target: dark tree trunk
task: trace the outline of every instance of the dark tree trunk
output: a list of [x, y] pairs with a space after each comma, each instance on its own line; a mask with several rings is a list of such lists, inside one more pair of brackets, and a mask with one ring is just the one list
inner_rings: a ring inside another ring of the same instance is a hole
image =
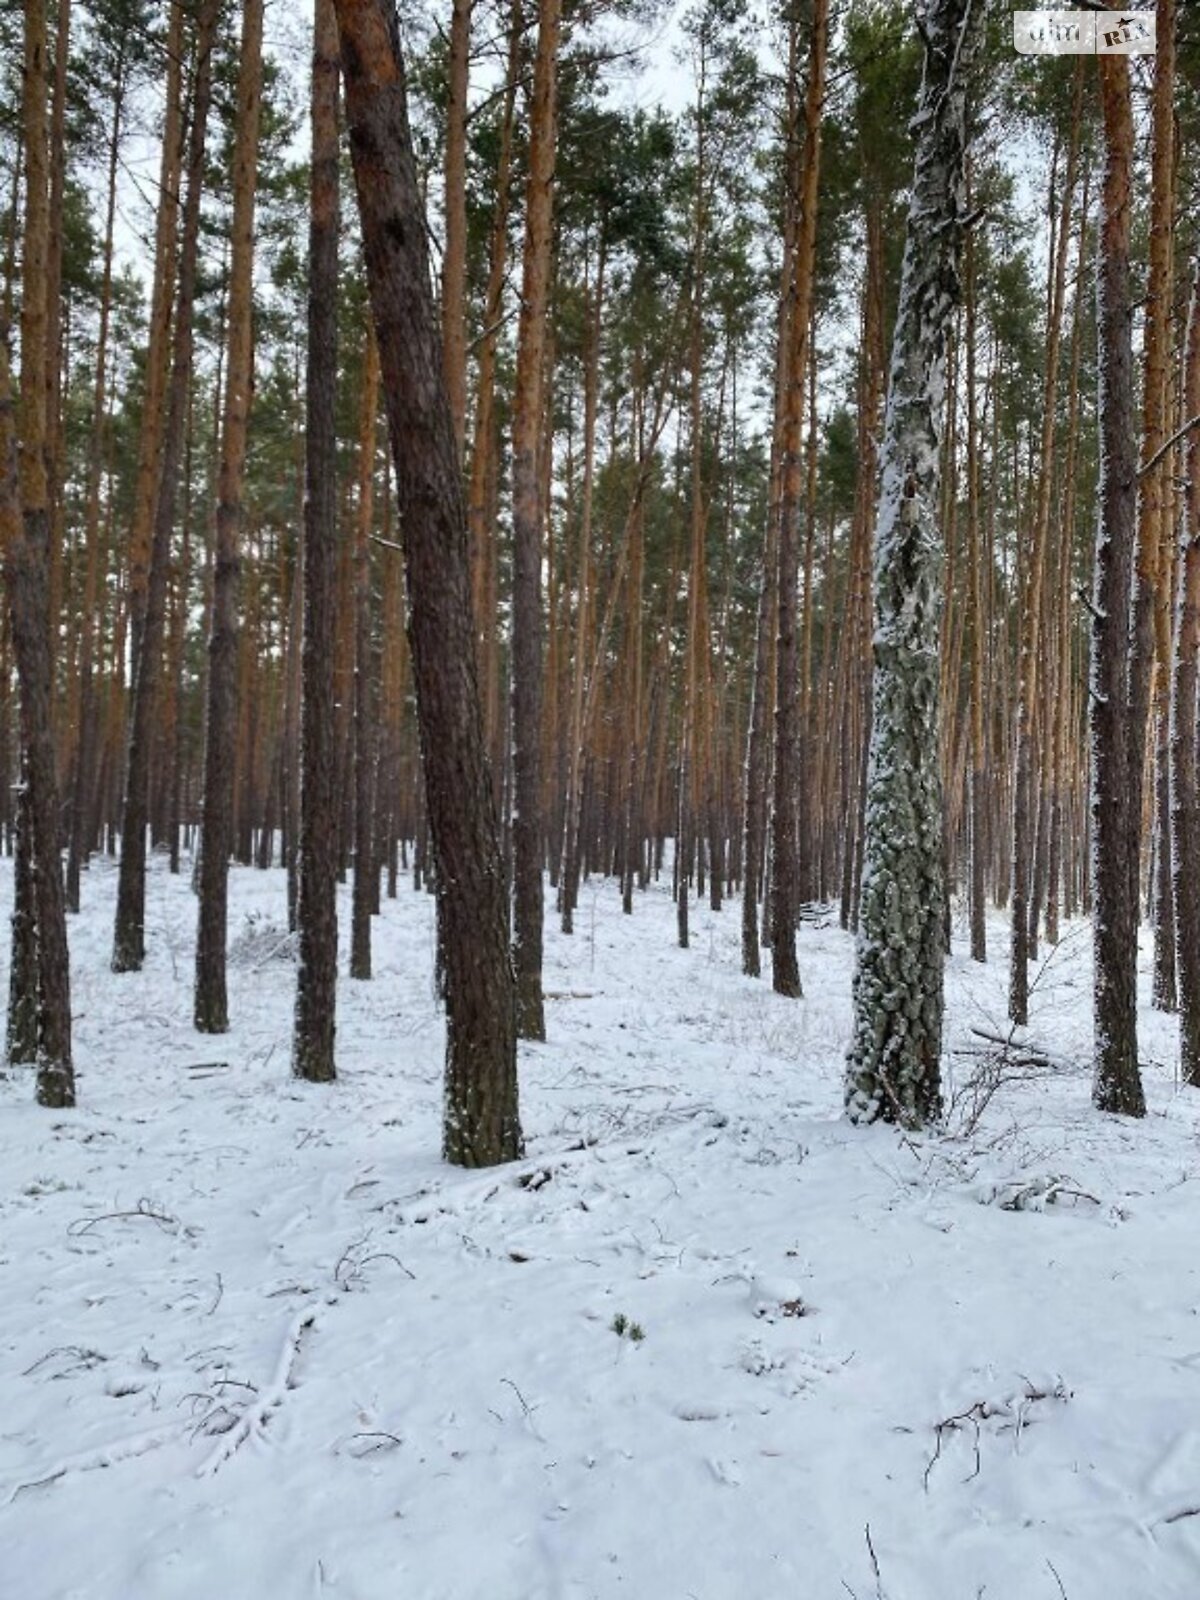
[[802, 992], [796, 952], [796, 935], [799, 913], [800, 738], [798, 604], [800, 548], [799, 521], [803, 485], [802, 440], [815, 260], [818, 185], [829, 33], [829, 0], [815, 0], [804, 118], [805, 134], [797, 203], [797, 240], [786, 320], [787, 345], [781, 442], [779, 508], [773, 795], [771, 836], [770, 926], [774, 991], [797, 998]]
[[371, 978], [371, 919], [378, 880], [374, 835], [376, 744], [375, 687], [372, 635], [370, 538], [373, 509], [373, 483], [378, 382], [378, 358], [374, 340], [368, 333], [362, 407], [354, 587], [355, 623], [354, 740], [355, 827], [350, 976], [364, 981]]
[[226, 944], [228, 898], [228, 855], [232, 837], [234, 768], [235, 764], [238, 636], [237, 616], [241, 553], [242, 486], [253, 377], [251, 299], [255, 186], [261, 88], [263, 0], [245, 0], [238, 92], [237, 140], [234, 157], [234, 184], [225, 407], [218, 481], [211, 623], [208, 650], [208, 690], [194, 1010], [195, 1025], [200, 1032], [221, 1033], [227, 1031]]
[[[27, 167], [21, 322], [22, 365], [19, 486], [8, 355], [8, 327], [0, 325], [0, 528], [13, 648], [19, 683], [24, 803], [20, 811], [27, 827], [34, 958], [25, 968], [36, 984], [37, 1028], [37, 1099], [44, 1107], [65, 1108], [75, 1105], [66, 914], [59, 835], [60, 815], [51, 712], [52, 668], [49, 586], [50, 505], [46, 463], [47, 433], [47, 250], [48, 214], [46, 17], [42, 0], [26, 0], [23, 111]], [[21, 936], [21, 923], [14, 919], [14, 938]]]
[[1097, 282], [1100, 452], [1099, 509], [1092, 616], [1090, 700], [1093, 879], [1095, 1070], [1093, 1100], [1101, 1110], [1140, 1116], [1146, 1111], [1138, 1063], [1136, 1005], [1140, 808], [1134, 808], [1131, 779], [1130, 675], [1132, 578], [1136, 535], [1137, 487], [1129, 256], [1132, 212], [1131, 190], [1133, 135], [1129, 66], [1125, 57], [1102, 56], [1099, 61], [1105, 136], [1105, 159]]
[[[1200, 673], [1200, 431], [1192, 430], [1186, 449], [1186, 484], [1181, 534], [1171, 698], [1170, 752], [1171, 756], [1172, 860], [1178, 991], [1181, 1033], [1181, 1072], [1185, 1082], [1200, 1087], [1200, 895], [1200, 785], [1198, 781], [1197, 718]], [[1192, 292], [1185, 366], [1184, 417], [1200, 416], [1200, 261]]]
[[23, 759], [16, 800], [14, 863], [14, 894], [11, 928], [10, 976], [5, 1055], [9, 1063], [33, 1063], [37, 1060], [38, 1037], [38, 959], [34, 880], [32, 868], [33, 826], [27, 765]]
[[409, 628], [429, 823], [433, 839], [448, 1017], [443, 1149], [446, 1159], [461, 1166], [484, 1166], [519, 1157], [523, 1147], [518, 1111], [515, 988], [508, 942], [507, 898], [476, 671], [466, 522], [462, 478], [442, 367], [442, 355], [429, 273], [426, 222], [413, 155], [397, 20], [389, 0], [337, 0], [351, 144], [368, 276], [394, 458], [410, 607]]
[[293, 1074], [310, 1082], [334, 1079], [337, 954], [337, 804], [335, 788], [336, 736], [334, 690], [338, 549], [336, 475], [337, 300], [339, 214], [338, 145], [338, 32], [332, 0], [316, 0], [311, 105], [312, 133], [303, 582], [301, 769], [297, 902], [299, 962], [292, 1059]]

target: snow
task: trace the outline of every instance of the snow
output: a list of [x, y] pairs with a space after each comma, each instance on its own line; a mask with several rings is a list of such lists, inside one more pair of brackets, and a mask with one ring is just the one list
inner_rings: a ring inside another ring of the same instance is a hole
[[[1150, 1116], [1138, 1124], [1103, 1117], [1090, 1108], [1090, 943], [1077, 925], [1034, 980], [1028, 1033], [1046, 1058], [972, 1116], [973, 1096], [958, 1093], [951, 1135], [923, 1138], [849, 1126], [840, 1114], [853, 942], [833, 925], [800, 928], [805, 1000], [787, 1001], [739, 973], [740, 912], [693, 905], [693, 948], [675, 949], [670, 896], [656, 887], [624, 918], [614, 884], [584, 885], [573, 940], [547, 920], [548, 1043], [522, 1049], [522, 1108], [529, 1158], [508, 1168], [464, 1174], [438, 1160], [442, 1026], [432, 989], [433, 902], [406, 887], [375, 922], [376, 979], [340, 982], [337, 1085], [299, 1086], [288, 1075], [294, 964], [268, 937], [284, 913], [283, 874], [233, 871], [230, 926], [240, 954], [230, 977], [231, 1034], [203, 1039], [190, 1028], [194, 900], [155, 861], [148, 888], [148, 968], [139, 976], [107, 971], [116, 872], [97, 862], [71, 930], [81, 1108], [70, 1114], [37, 1109], [27, 1069], [0, 1083], [0, 1589], [5, 1600], [618, 1600], [977, 1600], [1192, 1600], [1200, 1590], [1200, 1285], [1197, 1255], [1200, 1101], [1175, 1083], [1175, 1022], [1142, 1010]], [[985, 1046], [973, 1029], [1004, 1034], [1004, 960], [980, 969], [958, 954], [948, 962], [947, 1050]], [[950, 1054], [947, 1098], [963, 1090], [972, 1059]]]

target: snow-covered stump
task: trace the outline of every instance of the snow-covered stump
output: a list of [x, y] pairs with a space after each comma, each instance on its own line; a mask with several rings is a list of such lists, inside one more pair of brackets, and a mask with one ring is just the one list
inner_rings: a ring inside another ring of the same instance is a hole
[[966, 75], [987, 0], [928, 0], [918, 24], [927, 50], [916, 126], [917, 144], [880, 463], [881, 483], [874, 558], [875, 611], [873, 717], [867, 786], [862, 897], [854, 988], [854, 1031], [847, 1062], [846, 1106], [853, 1121], [889, 1120], [916, 1126], [941, 1113], [940, 1059], [943, 1009], [943, 810], [938, 737], [941, 530], [938, 524], [939, 453], [947, 331], [960, 294], [959, 262], [966, 210], [964, 171]]

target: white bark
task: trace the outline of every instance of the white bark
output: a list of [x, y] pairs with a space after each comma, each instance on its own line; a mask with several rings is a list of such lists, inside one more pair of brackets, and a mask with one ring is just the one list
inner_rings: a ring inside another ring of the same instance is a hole
[[943, 811], [938, 730], [942, 534], [938, 522], [939, 435], [942, 416], [946, 336], [960, 293], [959, 265], [965, 210], [964, 164], [966, 75], [987, 0], [927, 0], [919, 22], [927, 53], [915, 128], [917, 146], [880, 460], [881, 480], [874, 558], [875, 612], [873, 718], [867, 786], [862, 896], [854, 991], [854, 1032], [847, 1063], [846, 1106], [852, 1121], [892, 1120], [913, 1127], [940, 1114], [940, 1061], [943, 1005]]

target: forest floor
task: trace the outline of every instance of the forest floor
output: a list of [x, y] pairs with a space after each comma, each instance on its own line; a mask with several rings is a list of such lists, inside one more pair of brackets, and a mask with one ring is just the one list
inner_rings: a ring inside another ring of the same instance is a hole
[[573, 939], [547, 932], [548, 1043], [522, 1050], [526, 1160], [498, 1171], [462, 1173], [438, 1161], [442, 1027], [431, 989], [433, 904], [406, 886], [375, 923], [376, 979], [340, 984], [338, 1084], [301, 1087], [288, 1077], [294, 964], [279, 947], [283, 874], [233, 871], [231, 1033], [207, 1040], [190, 1028], [194, 901], [156, 860], [148, 887], [149, 962], [140, 976], [107, 970], [116, 872], [97, 862], [71, 930], [80, 1108], [64, 1115], [36, 1109], [27, 1068], [0, 1082], [0, 1600], [892, 1600], [1197, 1600], [1200, 1572], [1200, 1095], [1178, 1088], [1174, 1021], [1142, 1011], [1149, 1116], [1139, 1124], [1100, 1117], [1089, 1105], [1090, 954], [1086, 929], [1074, 926], [1038, 975], [1026, 1051], [993, 1052], [977, 1031], [1005, 1035], [1002, 922], [986, 970], [957, 953], [948, 966], [950, 1131], [933, 1138], [850, 1128], [840, 1116], [841, 1064], [849, 1027], [852, 941], [831, 922], [801, 929], [802, 1002], [739, 976], [739, 908], [694, 910], [692, 949], [677, 950], [668, 893], [652, 889], [624, 919], [612, 884], [585, 885]]

